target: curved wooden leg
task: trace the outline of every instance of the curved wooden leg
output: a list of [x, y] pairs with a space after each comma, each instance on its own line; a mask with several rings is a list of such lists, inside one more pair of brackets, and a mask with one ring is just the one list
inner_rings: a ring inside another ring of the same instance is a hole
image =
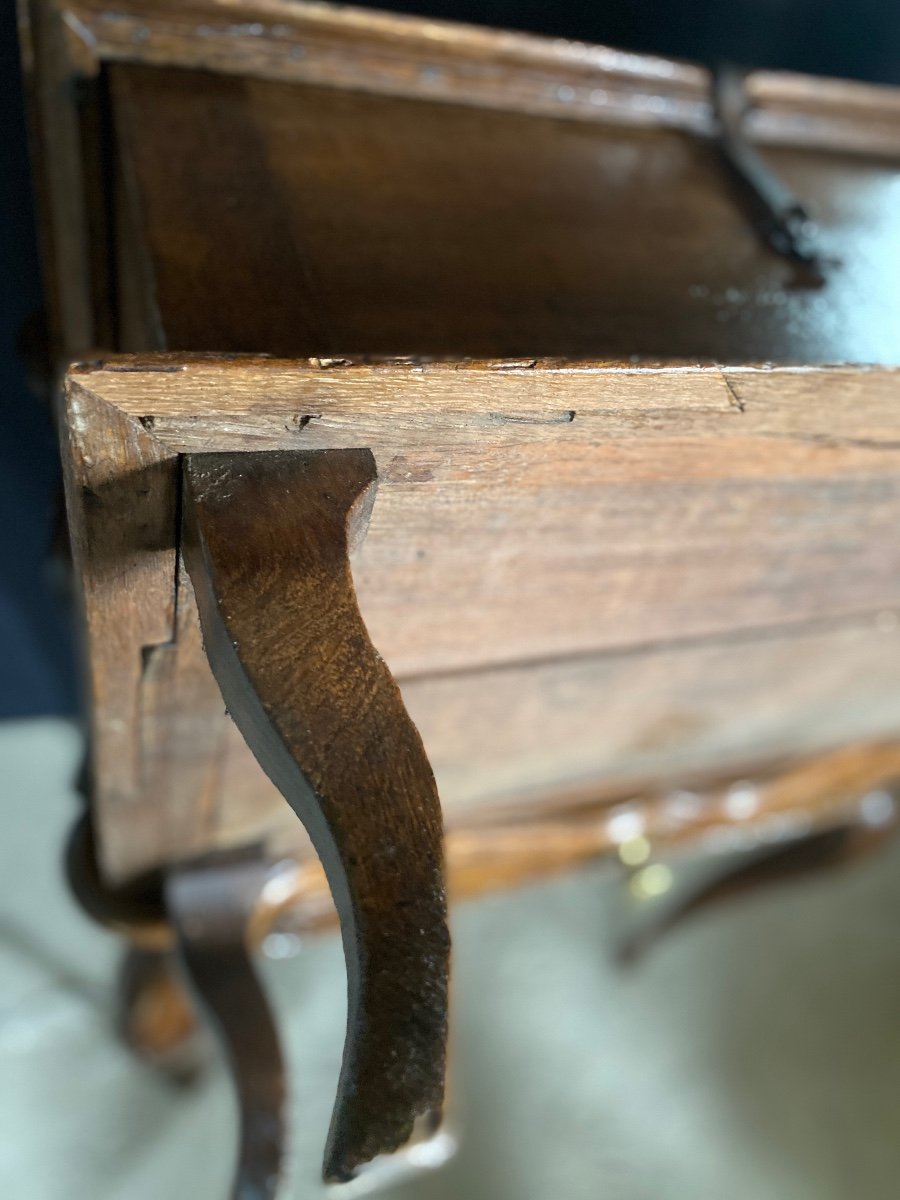
[[233, 1200], [274, 1200], [283, 1179], [286, 1161], [285, 1072], [279, 1039], [268, 1001], [254, 970], [247, 941], [248, 926], [270, 872], [269, 864], [257, 857], [214, 856], [207, 860], [175, 867], [167, 873], [165, 891], [168, 912], [175, 928], [179, 957], [194, 994], [211, 1023], [229, 1063], [237, 1095], [240, 1131], [238, 1161], [231, 1193]]
[[344, 1058], [323, 1169], [327, 1180], [349, 1180], [361, 1165], [405, 1146], [414, 1135], [439, 1124], [443, 1100], [449, 956], [440, 807], [430, 766], [392, 676], [370, 642], [357, 606], [348, 559], [349, 540], [364, 526], [374, 498], [375, 463], [369, 450], [189, 455], [184, 459], [183, 554], [196, 594], [207, 655], [230, 712], [255, 755], [305, 825], [323, 863], [340, 917], [348, 972], [349, 1009]]

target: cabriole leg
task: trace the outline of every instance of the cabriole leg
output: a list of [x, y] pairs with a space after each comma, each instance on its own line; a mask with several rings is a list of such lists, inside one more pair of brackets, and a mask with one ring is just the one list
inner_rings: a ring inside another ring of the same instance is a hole
[[356, 603], [349, 565], [349, 544], [363, 532], [374, 497], [375, 463], [368, 450], [191, 454], [184, 459], [183, 556], [195, 591], [207, 655], [230, 713], [258, 760], [304, 824], [321, 858], [340, 917], [348, 976], [348, 1024], [343, 1063], [323, 1169], [326, 1180], [347, 1180], [376, 1156], [394, 1153], [438, 1126], [443, 1105], [449, 956], [440, 807], [429, 762], [392, 676], [370, 642]]

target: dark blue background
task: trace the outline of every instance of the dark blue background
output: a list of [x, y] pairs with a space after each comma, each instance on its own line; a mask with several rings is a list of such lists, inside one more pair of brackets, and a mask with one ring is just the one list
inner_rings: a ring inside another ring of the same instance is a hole
[[65, 596], [65, 573], [62, 563], [50, 553], [62, 518], [55, 437], [47, 406], [29, 392], [18, 346], [25, 335], [39, 338], [41, 289], [35, 235], [15, 19], [15, 4], [0, 0], [0, 111], [2, 115], [3, 166], [0, 181], [0, 256], [3, 266], [3, 283], [0, 292], [0, 639], [0, 717], [72, 713], [76, 703], [71, 612]]
[[[54, 435], [46, 406], [29, 393], [17, 346], [24, 326], [33, 334], [39, 326], [40, 292], [13, 3], [0, 3], [0, 96], [2, 100], [4, 157], [0, 198], [0, 239], [4, 269], [0, 323], [0, 673], [0, 717], [72, 713], [76, 699], [71, 610], [65, 595], [65, 570], [50, 550], [59, 539], [59, 484]], [[590, 4], [551, 0], [400, 0], [366, 6], [420, 13], [585, 40], [711, 62], [723, 60], [900, 84], [900, 4], [895, 0], [602, 0]]]

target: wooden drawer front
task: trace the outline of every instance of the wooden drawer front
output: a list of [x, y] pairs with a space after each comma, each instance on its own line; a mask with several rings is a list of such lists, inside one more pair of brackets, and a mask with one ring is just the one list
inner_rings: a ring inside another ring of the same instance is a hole
[[[106, 515], [102, 486], [82, 516], [100, 532], [115, 527], [117, 554], [131, 565], [144, 596], [157, 595], [153, 637], [134, 625], [119, 571], [109, 578], [94, 536], [82, 561], [88, 592], [103, 596], [107, 614], [93, 636], [100, 751], [112, 744], [141, 702], [140, 658], [148, 642], [160, 644], [175, 573], [174, 475], [166, 474], [178, 453], [228, 449], [372, 447], [380, 483], [367, 535], [356, 552], [354, 571], [361, 608], [375, 643], [397, 675], [434, 761], [447, 812], [544, 799], [575, 788], [619, 793], [649, 780], [688, 778], [708, 769], [747, 768], [787, 752], [828, 748], [849, 737], [884, 737], [899, 727], [896, 614], [900, 609], [900, 410], [896, 404], [898, 373], [890, 370], [616, 368], [573, 364], [331, 365], [172, 358], [149, 364], [126, 360], [72, 374], [69, 417], [77, 448], [73, 469], [86, 484], [102, 469], [116, 476]], [[249, 768], [237, 768], [230, 801], [194, 813], [196, 840], [226, 839], [271, 815]], [[205, 673], [186, 603], [180, 603], [179, 669]], [[127, 757], [110, 753], [104, 778], [133, 799], [141, 788]], [[117, 604], [121, 646], [111, 655], [105, 633]], [[144, 492], [128, 525], [128, 493]], [[222, 708], [213, 687], [205, 693], [211, 715]], [[167, 840], [170, 821], [161, 819], [156, 837]], [[173, 711], [162, 692], [158, 711]]]

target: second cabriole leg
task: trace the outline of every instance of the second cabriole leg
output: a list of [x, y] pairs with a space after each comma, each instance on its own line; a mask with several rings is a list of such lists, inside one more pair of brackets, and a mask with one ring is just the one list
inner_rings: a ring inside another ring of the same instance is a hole
[[271, 871], [270, 865], [253, 852], [218, 855], [171, 867], [165, 879], [166, 908], [175, 931], [178, 956], [195, 997], [213, 1027], [228, 1062], [237, 1095], [240, 1131], [238, 1157], [231, 1194], [232, 1200], [274, 1200], [284, 1177], [286, 1160], [285, 1073], [279, 1039], [268, 1000], [253, 967], [248, 939], [249, 925]]

